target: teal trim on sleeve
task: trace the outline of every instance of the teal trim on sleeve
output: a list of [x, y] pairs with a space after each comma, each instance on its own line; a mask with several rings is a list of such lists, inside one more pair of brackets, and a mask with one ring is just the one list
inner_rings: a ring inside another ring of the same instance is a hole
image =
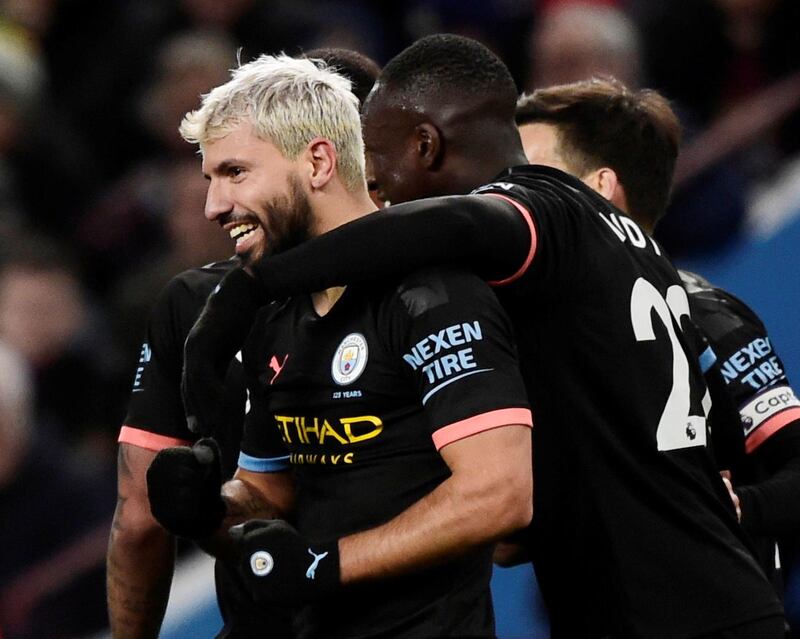
[[248, 455], [241, 451], [238, 460], [238, 466], [243, 469], [253, 472], [265, 473], [270, 472], [278, 472], [286, 470], [290, 467], [289, 460], [289, 455], [279, 457], [267, 458], [259, 458]]

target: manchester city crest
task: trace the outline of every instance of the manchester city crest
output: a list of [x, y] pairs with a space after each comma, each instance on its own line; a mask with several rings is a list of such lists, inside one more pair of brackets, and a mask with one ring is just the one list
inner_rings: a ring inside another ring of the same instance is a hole
[[351, 333], [344, 338], [337, 349], [333, 358], [331, 370], [334, 381], [340, 385], [348, 385], [360, 377], [366, 366], [368, 355], [368, 348], [364, 336], [358, 333]]

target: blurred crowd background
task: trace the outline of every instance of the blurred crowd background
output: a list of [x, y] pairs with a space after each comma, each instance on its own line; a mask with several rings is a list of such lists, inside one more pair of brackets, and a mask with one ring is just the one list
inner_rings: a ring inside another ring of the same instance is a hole
[[[521, 90], [611, 73], [630, 85], [657, 88], [672, 100], [685, 128], [672, 205], [657, 235], [677, 261], [691, 265], [737, 264], [743, 254], [754, 263], [779, 261], [773, 284], [797, 293], [798, 261], [782, 270], [782, 257], [752, 249], [796, 231], [800, 210], [800, 4], [797, 0], [611, 0], [588, 2], [549, 0], [406, 0], [400, 3], [335, 0], [0, 0], [0, 627], [4, 638], [77, 637], [104, 628], [103, 558], [115, 496], [116, 435], [123, 420], [148, 311], [161, 287], [177, 272], [231, 255], [231, 240], [202, 216], [206, 186], [194, 147], [182, 141], [176, 130], [183, 114], [197, 105], [199, 95], [227, 79], [228, 69], [261, 53], [297, 53], [326, 45], [356, 49], [382, 64], [417, 38], [435, 32], [457, 32], [483, 41], [506, 61]], [[783, 312], [797, 326], [798, 298], [787, 296]], [[800, 370], [800, 347], [788, 343], [788, 369]], [[771, 284], [755, 271], [746, 275], [764, 288]]]

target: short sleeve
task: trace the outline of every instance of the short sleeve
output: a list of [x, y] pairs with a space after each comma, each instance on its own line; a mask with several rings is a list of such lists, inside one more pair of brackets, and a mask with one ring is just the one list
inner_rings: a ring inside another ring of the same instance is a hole
[[421, 272], [406, 281], [398, 290], [396, 303], [401, 321], [396, 345], [398, 364], [409, 373], [430, 425], [433, 442], [438, 449], [460, 439], [492, 428], [513, 424], [532, 425], [532, 418], [520, 373], [510, 323], [490, 288], [474, 275], [457, 270], [436, 269]]
[[135, 372], [128, 410], [119, 438], [119, 443], [128, 443], [152, 450], [159, 450], [166, 447], [190, 443], [197, 438], [187, 429], [180, 391], [180, 384], [183, 356], [183, 344], [199, 308], [189, 312], [189, 307], [196, 306], [183, 283], [175, 278], [162, 292], [148, 318], [145, 338]]
[[580, 248], [580, 236], [587, 207], [594, 212], [590, 205], [591, 195], [581, 186], [573, 185], [574, 178], [564, 173], [548, 167], [535, 167], [536, 171], [521, 175], [509, 174], [477, 189], [473, 193], [503, 200], [513, 207], [524, 220], [531, 238], [529, 252], [516, 270], [497, 280], [490, 282], [491, 286], [523, 289], [527, 292], [540, 286], [554, 287], [561, 282], [571, 281], [574, 276], [576, 251]]
[[791, 425], [796, 428], [800, 425], [800, 403], [786, 376], [783, 362], [776, 351], [764, 325], [746, 305], [720, 289], [713, 289], [713, 297], [708, 293], [703, 297], [694, 297], [693, 313], [717, 356], [717, 364], [730, 394], [739, 410], [747, 452], [752, 453], [776, 433]]

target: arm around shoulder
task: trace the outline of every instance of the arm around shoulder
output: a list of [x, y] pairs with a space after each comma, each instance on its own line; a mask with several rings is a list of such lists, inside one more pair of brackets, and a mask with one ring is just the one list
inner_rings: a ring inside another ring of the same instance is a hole
[[[463, 195], [423, 199], [396, 205], [341, 226], [288, 251], [254, 263], [251, 268], [265, 288], [268, 296], [280, 299], [292, 294], [322, 290], [330, 287], [396, 277], [424, 267], [457, 263], [465, 264], [483, 278], [490, 280], [505, 278], [517, 271], [530, 255], [532, 238], [529, 223], [514, 205], [500, 198], [477, 195]], [[351, 259], [341, 260], [341, 246], [347, 246]]]

